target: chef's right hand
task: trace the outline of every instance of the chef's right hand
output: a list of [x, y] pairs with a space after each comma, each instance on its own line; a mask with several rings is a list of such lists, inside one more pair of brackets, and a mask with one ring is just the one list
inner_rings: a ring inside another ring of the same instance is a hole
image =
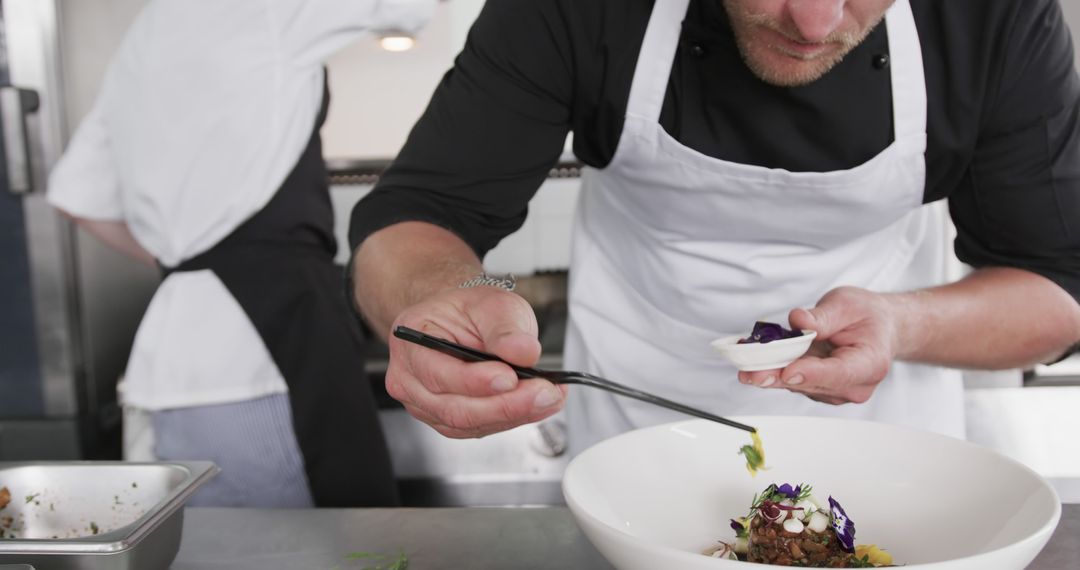
[[[409, 413], [447, 437], [458, 438], [480, 437], [544, 419], [560, 410], [565, 402], [566, 388], [541, 379], [519, 380], [511, 368], [500, 362], [466, 362], [389, 335], [390, 360], [386, 376], [386, 388], [389, 394], [403, 404]], [[493, 287], [477, 287], [444, 291], [400, 313], [392, 327], [403, 326], [496, 355], [516, 365], [530, 367], [536, 364], [541, 352], [536, 318], [530, 305], [519, 295]]]

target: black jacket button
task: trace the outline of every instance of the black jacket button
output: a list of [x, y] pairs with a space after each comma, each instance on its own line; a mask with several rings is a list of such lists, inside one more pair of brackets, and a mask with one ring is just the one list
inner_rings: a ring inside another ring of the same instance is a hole
[[873, 57], [872, 64], [874, 68], [880, 70], [886, 68], [889, 64], [889, 54], [878, 54]]

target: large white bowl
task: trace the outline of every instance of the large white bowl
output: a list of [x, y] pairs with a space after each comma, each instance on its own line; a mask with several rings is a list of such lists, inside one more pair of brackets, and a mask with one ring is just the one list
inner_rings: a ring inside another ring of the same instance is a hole
[[1002, 570], [1024, 568], [1044, 546], [1060, 519], [1061, 507], [1057, 495], [1046, 481], [1022, 464], [987, 449], [936, 434], [870, 422], [808, 417], [745, 417], [738, 420], [758, 427], [764, 442], [768, 469], [751, 478], [737, 449], [749, 443], [749, 434], [701, 419], [636, 430], [607, 440], [583, 452], [570, 463], [564, 477], [563, 492], [577, 523], [600, 552], [619, 570], [753, 568], [748, 563], [707, 557], [699, 553], [719, 540], [733, 541], [728, 519], [747, 514], [752, 497], [771, 483], [811, 484], [820, 499], [837, 498], [856, 525], [856, 544], [873, 543], [892, 553], [895, 562], [909, 569]]

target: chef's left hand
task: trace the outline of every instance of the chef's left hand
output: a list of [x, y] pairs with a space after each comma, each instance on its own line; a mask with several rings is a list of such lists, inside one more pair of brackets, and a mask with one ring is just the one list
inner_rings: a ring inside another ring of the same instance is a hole
[[852, 287], [840, 287], [829, 292], [811, 309], [793, 309], [788, 316], [792, 328], [817, 331], [817, 336], [809, 352], [783, 369], [751, 372], [739, 372], [739, 381], [768, 389], [781, 388], [800, 393], [818, 401], [835, 405], [866, 402], [886, 375], [897, 352], [897, 329], [896, 306], [887, 295]]

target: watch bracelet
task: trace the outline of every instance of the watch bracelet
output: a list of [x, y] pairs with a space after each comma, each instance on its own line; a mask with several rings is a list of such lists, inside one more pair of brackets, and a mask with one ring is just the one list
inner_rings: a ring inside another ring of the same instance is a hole
[[468, 288], [482, 286], [487, 286], [499, 288], [509, 291], [513, 291], [516, 286], [516, 278], [513, 274], [508, 274], [504, 276], [495, 276], [482, 272], [481, 274], [465, 281], [460, 284], [458, 288]]

